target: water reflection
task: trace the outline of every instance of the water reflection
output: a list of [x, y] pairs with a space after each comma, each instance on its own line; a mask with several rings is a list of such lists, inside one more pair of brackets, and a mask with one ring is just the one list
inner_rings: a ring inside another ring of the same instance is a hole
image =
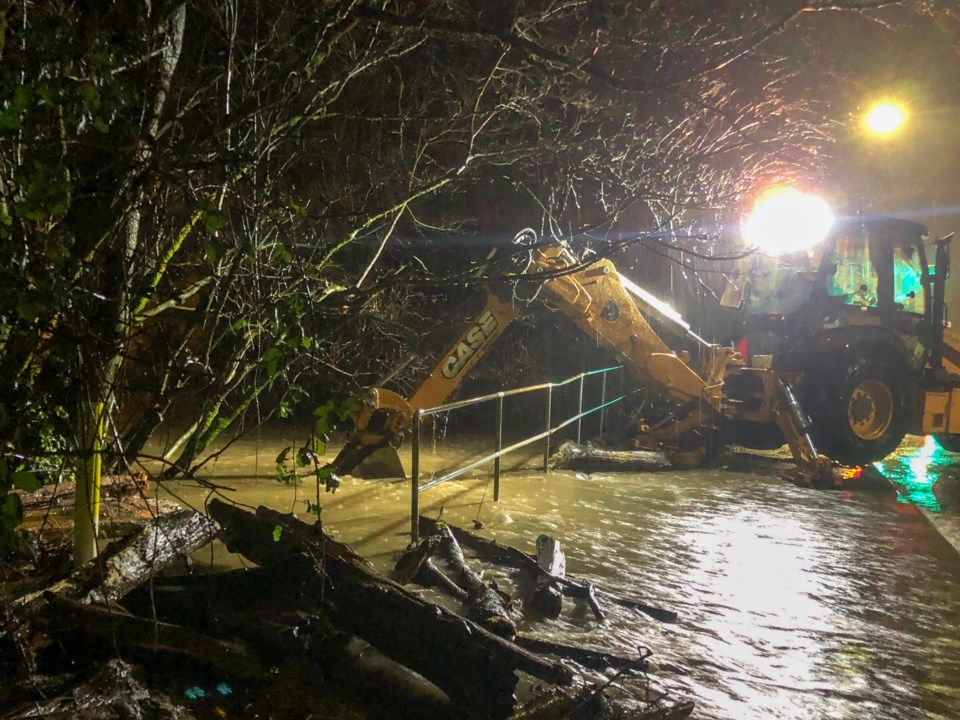
[[[839, 718], [889, 720], [960, 717], [960, 560], [920, 514], [899, 512], [928, 496], [927, 508], [950, 509], [940, 488], [954, 479], [952, 457], [926, 445], [906, 449], [881, 467], [897, 484], [900, 495], [885, 489], [844, 493], [812, 491], [782, 483], [773, 470], [751, 473], [718, 470], [649, 474], [596, 474], [513, 472], [504, 478], [500, 503], [492, 504], [488, 478], [456, 482], [430, 490], [420, 502], [423, 513], [467, 528], [479, 518], [487, 536], [531, 551], [542, 531], [558, 537], [566, 550], [568, 572], [628, 597], [679, 611], [681, 622], [666, 626], [618, 606], [604, 607], [609, 622], [600, 626], [586, 607], [578, 607], [545, 625], [553, 639], [630, 652], [642, 645], [654, 649], [660, 683], [698, 702], [697, 717], [724, 720]], [[338, 494], [321, 496], [325, 526], [386, 569], [408, 539], [409, 485], [347, 479]], [[307, 489], [294, 490], [260, 478], [258, 482], [231, 481], [233, 500], [303, 512]], [[431, 462], [438, 468], [452, 465], [455, 456], [486, 450], [463, 446], [437, 450]], [[216, 468], [224, 475], [243, 476], [243, 459], [233, 466], [228, 456]], [[181, 485], [178, 492], [201, 505], [206, 491]], [[238, 455], [250, 462], [250, 448]]]
[[898, 501], [902, 503], [911, 503], [935, 512], [941, 512], [942, 508], [933, 491], [944, 466], [952, 462], [953, 455], [941, 449], [932, 436], [927, 436], [920, 448], [908, 450], [883, 463], [877, 463], [875, 467], [894, 483], [898, 489]]

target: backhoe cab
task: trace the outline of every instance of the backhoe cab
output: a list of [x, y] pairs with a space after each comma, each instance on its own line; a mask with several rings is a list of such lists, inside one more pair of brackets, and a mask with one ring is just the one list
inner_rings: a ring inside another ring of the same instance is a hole
[[[949, 269], [949, 237], [926, 245], [927, 230], [919, 224], [892, 218], [855, 219], [838, 224], [820, 249], [817, 269], [792, 266], [785, 259], [759, 259], [748, 275], [744, 301], [746, 346], [750, 353], [772, 359], [771, 366], [780, 377], [793, 379], [798, 399], [810, 419], [810, 435], [816, 447], [835, 460], [848, 465], [861, 465], [880, 460], [895, 449], [906, 434], [935, 434], [945, 447], [960, 446], [960, 336], [946, 324], [945, 288]], [[927, 249], [933, 249], [934, 265], [928, 264]]]

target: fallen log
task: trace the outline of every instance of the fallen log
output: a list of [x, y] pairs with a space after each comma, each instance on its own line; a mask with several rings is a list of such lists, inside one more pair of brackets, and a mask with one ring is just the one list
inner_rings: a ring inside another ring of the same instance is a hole
[[686, 701], [673, 705], [653, 708], [643, 714], [638, 720], [684, 720], [690, 716], [696, 708], [695, 702], [690, 701]]
[[22, 594], [12, 600], [11, 606], [16, 612], [28, 614], [40, 606], [46, 593], [52, 593], [84, 603], [96, 602], [105, 603], [113, 602], [170, 564], [208, 543], [217, 535], [218, 527], [211, 519], [194, 511], [182, 510], [177, 513], [161, 516], [134, 535], [110, 545], [95, 559], [74, 571], [66, 577], [43, 588]]
[[117, 650], [137, 650], [149, 653], [163, 652], [186, 657], [210, 665], [239, 678], [259, 678], [265, 671], [243, 645], [208, 637], [188, 628], [131, 615], [119, 607], [80, 603], [48, 592], [44, 599], [46, 605], [35, 612], [33, 618], [35, 626], [63, 642], [70, 638], [81, 653], [99, 652], [105, 659], [114, 656]]
[[672, 469], [674, 465], [665, 452], [641, 450], [626, 451], [622, 450], [614, 450], [576, 443], [572, 441], [564, 441], [548, 459], [548, 464], [551, 469], [566, 469], [583, 472], [654, 472]]
[[403, 585], [409, 584], [420, 574], [424, 566], [434, 554], [438, 551], [443, 539], [440, 534], [435, 533], [421, 539], [415, 546], [402, 554], [395, 565], [393, 579]]
[[[16, 491], [20, 496], [24, 513], [47, 509], [72, 510], [75, 503], [75, 482], [67, 480], [56, 484], [46, 485], [33, 492]], [[101, 480], [101, 498], [103, 502], [110, 498], [119, 498], [143, 493], [146, 489], [148, 483], [145, 475], [137, 474], [135, 475], [105, 475]]]
[[395, 565], [393, 579], [404, 586], [415, 581], [425, 587], [432, 587], [445, 592], [463, 604], [467, 604], [470, 598], [469, 594], [438, 568], [434, 563], [432, 557], [438, 551], [443, 540], [442, 535], [434, 534], [424, 538], [413, 548], [402, 554]]
[[435, 565], [433, 559], [427, 559], [424, 563], [417, 577], [417, 581], [426, 587], [434, 587], [447, 593], [460, 602], [466, 605], [470, 600], [469, 594], [446, 575]]
[[464, 712], [477, 717], [507, 717], [512, 710], [518, 670], [550, 683], [567, 684], [573, 679], [569, 671], [557, 663], [552, 663], [501, 638], [470, 621], [419, 598], [395, 582], [377, 574], [348, 547], [325, 536], [318, 525], [309, 526], [291, 517], [262, 507], [254, 515], [215, 499], [209, 505], [210, 514], [224, 527], [223, 538], [229, 548], [262, 565], [288, 560], [288, 579], [324, 608], [337, 625], [357, 635], [396, 661], [417, 672], [443, 690]]
[[[448, 525], [451, 532], [463, 546], [468, 547], [482, 557], [507, 564], [534, 573], [541, 572], [536, 558], [517, 549], [480, 536], [452, 525]], [[600, 590], [589, 584], [577, 582], [568, 577], [558, 579], [564, 590], [565, 595], [588, 600], [591, 593], [600, 593], [607, 600], [615, 604], [637, 610], [662, 622], [673, 623], [678, 619], [675, 612], [618, 596], [606, 591]], [[423, 531], [429, 533], [437, 525], [437, 521], [421, 515], [419, 519]]]
[[441, 556], [446, 562], [446, 575], [468, 595], [467, 604], [469, 617], [497, 635], [510, 639], [516, 635], [517, 629], [502, 598], [495, 590], [484, 583], [481, 576], [468, 567], [459, 544], [447, 527], [439, 527], [437, 533], [441, 539], [439, 548]]
[[649, 665], [647, 661], [650, 656], [650, 651], [644, 651], [638, 658], [631, 658], [614, 653], [605, 652], [524, 636], [518, 636], [514, 642], [526, 649], [539, 654], [547, 654], [570, 659], [587, 668], [603, 672], [608, 669], [626, 671], [647, 672]]

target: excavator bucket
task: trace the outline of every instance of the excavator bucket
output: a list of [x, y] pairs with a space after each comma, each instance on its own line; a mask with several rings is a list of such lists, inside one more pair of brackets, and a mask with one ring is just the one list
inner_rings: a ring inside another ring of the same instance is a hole
[[350, 475], [363, 479], [404, 478], [405, 474], [396, 449], [390, 445], [385, 443], [381, 445], [369, 445], [356, 442], [348, 442], [340, 451], [331, 465], [332, 471], [337, 475]]
[[356, 477], [365, 479], [406, 478], [405, 473], [396, 449], [388, 445], [375, 450], [364, 458], [350, 473]]

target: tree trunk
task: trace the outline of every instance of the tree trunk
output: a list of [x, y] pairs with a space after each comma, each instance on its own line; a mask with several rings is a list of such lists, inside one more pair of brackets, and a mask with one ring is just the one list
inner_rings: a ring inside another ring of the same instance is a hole
[[651, 472], [669, 470], [674, 466], [665, 453], [645, 450], [621, 451], [579, 444], [572, 441], [564, 441], [549, 459], [549, 466], [554, 469], [566, 469], [585, 472]]
[[40, 606], [44, 594], [50, 592], [84, 603], [115, 601], [168, 565], [208, 543], [218, 534], [217, 524], [198, 512], [183, 510], [179, 513], [162, 516], [133, 536], [109, 546], [96, 561], [76, 569], [69, 576], [38, 591], [31, 592], [13, 600], [11, 604], [15, 611], [29, 613]]
[[105, 404], [101, 402], [89, 402], [83, 401], [79, 410], [79, 425], [77, 430], [78, 455], [74, 515], [74, 539], [73, 550], [74, 564], [79, 567], [87, 563], [97, 556], [97, 540], [99, 525], [100, 494], [102, 455], [105, 420]]
[[446, 565], [444, 574], [450, 578], [454, 584], [466, 592], [469, 617], [497, 635], [510, 639], [516, 635], [517, 629], [503, 600], [496, 590], [485, 584], [480, 576], [467, 566], [463, 553], [456, 539], [447, 527], [441, 526], [436, 531], [440, 538], [439, 552]]
[[394, 576], [399, 583], [406, 584], [415, 580], [422, 585], [441, 589], [465, 605], [470, 618], [497, 635], [508, 638], [515, 636], [517, 629], [503, 599], [495, 589], [487, 586], [479, 575], [468, 567], [459, 544], [446, 527], [441, 525], [414, 548], [401, 556], [396, 565]]
[[[105, 420], [116, 404], [116, 388], [125, 357], [120, 346], [108, 358], [102, 357], [99, 352], [81, 352], [88, 395], [81, 395], [77, 432], [79, 459], [77, 470], [77, 502], [75, 508], [74, 547], [74, 564], [79, 567], [97, 556], [96, 540], [99, 514], [99, 491]], [[138, 141], [141, 162], [136, 173], [147, 167], [159, 129], [160, 119], [180, 57], [185, 27], [186, 3], [180, 3], [160, 26], [163, 41], [157, 89], [144, 135]], [[131, 271], [125, 273], [117, 291], [118, 316], [113, 329], [124, 346], [134, 330], [136, 310], [143, 307], [144, 297], [135, 297], [132, 267], [140, 245], [140, 206], [144, 191], [140, 188], [129, 206], [125, 220], [124, 269]], [[156, 288], [166, 268], [165, 264], [155, 272], [150, 288]], [[138, 177], [129, 177], [130, 185], [137, 184]]]

